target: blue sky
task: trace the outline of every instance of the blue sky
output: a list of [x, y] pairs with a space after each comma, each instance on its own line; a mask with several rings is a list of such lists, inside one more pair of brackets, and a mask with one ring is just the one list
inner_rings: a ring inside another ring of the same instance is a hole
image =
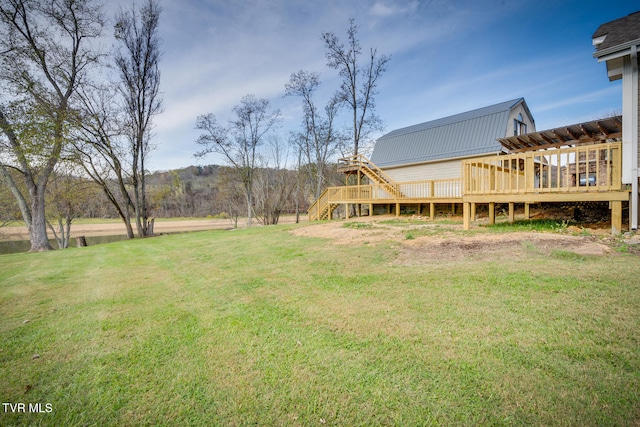
[[195, 142], [199, 132], [194, 128], [197, 115], [213, 112], [222, 124], [232, 118], [232, 109], [247, 93], [269, 100], [272, 107], [280, 109], [283, 119], [279, 132], [281, 139], [286, 139], [289, 131], [298, 129], [301, 119], [300, 99], [284, 96], [284, 86], [293, 72], [303, 69], [320, 73], [322, 84], [318, 102], [337, 89], [339, 82], [336, 72], [327, 68], [321, 33], [331, 31], [345, 41], [349, 17], [355, 17], [363, 50], [373, 47], [393, 58], [381, 80], [375, 108], [388, 131], [524, 96], [539, 130], [595, 119], [621, 110], [621, 84], [607, 80], [605, 66], [594, 59], [591, 37], [599, 25], [640, 10], [638, 0], [595, 1], [591, 0], [283, 0], [160, 0], [163, 11], [160, 27], [164, 53], [161, 65], [164, 112], [155, 119], [155, 140], [157, 147], [149, 161], [150, 170], [166, 170], [196, 164], [224, 164], [223, 159], [212, 155], [198, 161], [192, 156], [199, 148]]

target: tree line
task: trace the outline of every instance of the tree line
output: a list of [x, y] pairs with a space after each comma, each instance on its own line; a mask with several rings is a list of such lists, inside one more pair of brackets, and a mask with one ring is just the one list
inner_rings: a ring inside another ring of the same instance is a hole
[[[390, 58], [372, 49], [363, 61], [355, 21], [350, 21], [345, 45], [332, 33], [322, 33], [328, 67], [338, 71], [343, 81], [326, 105], [319, 107], [315, 98], [320, 82], [318, 73], [302, 70], [292, 73], [283, 94], [300, 98], [302, 105], [301, 129], [284, 138], [277, 133], [281, 119], [280, 111], [271, 109], [268, 101], [247, 94], [233, 110], [235, 118], [222, 125], [212, 113], [196, 117], [196, 127], [202, 132], [197, 141], [203, 149], [194, 155], [200, 159], [213, 152], [220, 154], [227, 165], [150, 174], [145, 165], [154, 146], [152, 135], [153, 119], [162, 111], [159, 24], [161, 9], [157, 0], [146, 0], [139, 8], [119, 9], [111, 21], [105, 16], [99, 0], [3, 0], [0, 4], [0, 179], [2, 183], [0, 217], [3, 221], [20, 215], [28, 227], [32, 251], [50, 250], [47, 228], [54, 234], [61, 248], [67, 245], [71, 223], [76, 216], [117, 216], [125, 223], [128, 237], [153, 235], [153, 217], [225, 215], [234, 220], [245, 216], [250, 227], [254, 218], [264, 224], [276, 224], [282, 212], [302, 212], [327, 184], [337, 184], [332, 163], [337, 155], [358, 154], [372, 133], [381, 128], [381, 122], [374, 112], [378, 80]], [[104, 48], [107, 23], [112, 22], [113, 47]], [[346, 112], [352, 119], [349, 126], [340, 128], [336, 117]]]

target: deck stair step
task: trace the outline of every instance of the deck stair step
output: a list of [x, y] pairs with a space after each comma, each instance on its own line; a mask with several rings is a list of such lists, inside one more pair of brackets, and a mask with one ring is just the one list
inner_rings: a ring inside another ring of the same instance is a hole
[[[378, 185], [394, 199], [400, 199], [406, 197], [399, 190], [398, 184], [394, 181], [377, 166], [363, 155], [357, 155], [339, 159], [338, 167], [338, 171], [347, 173], [356, 172], [360, 172], [369, 178], [373, 183]], [[332, 214], [338, 205], [336, 202], [330, 203], [329, 198], [329, 189], [325, 189], [318, 199], [312, 204], [308, 211], [310, 221], [331, 219]]]
[[391, 179], [387, 174], [364, 155], [359, 154], [357, 155], [339, 159], [338, 171], [348, 172], [355, 171], [360, 171], [375, 183], [381, 185], [393, 198], [403, 198], [404, 196], [398, 189], [396, 182]]

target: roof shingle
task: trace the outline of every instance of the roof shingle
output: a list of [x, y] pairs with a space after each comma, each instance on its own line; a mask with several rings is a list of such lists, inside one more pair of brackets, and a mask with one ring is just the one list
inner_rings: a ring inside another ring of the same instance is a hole
[[640, 40], [640, 10], [627, 16], [601, 25], [592, 36], [594, 40], [605, 36], [603, 41], [596, 45], [596, 56], [603, 51], [608, 51], [618, 46], [623, 46], [628, 43], [636, 40]]

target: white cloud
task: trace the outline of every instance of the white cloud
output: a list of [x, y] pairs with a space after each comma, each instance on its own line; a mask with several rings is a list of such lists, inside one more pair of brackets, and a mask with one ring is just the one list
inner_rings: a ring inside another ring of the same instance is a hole
[[[327, 95], [337, 88], [336, 73], [327, 68], [321, 33], [331, 31], [344, 41], [349, 18], [354, 17], [360, 28], [358, 35], [364, 52], [372, 47], [392, 56], [388, 72], [382, 77], [376, 108], [390, 128], [408, 125], [518, 97], [525, 96], [538, 123], [544, 125], [555, 117], [576, 117], [588, 114], [582, 109], [607, 104], [603, 99], [619, 101], [614, 89], [609, 86], [603, 71], [583, 48], [591, 49], [592, 23], [575, 22], [572, 28], [586, 27], [584, 40], [566, 41], [561, 30], [546, 32], [538, 27], [528, 34], [527, 28], [511, 21], [511, 16], [516, 15], [525, 22], [542, 22], [549, 17], [544, 6], [531, 2], [518, 2], [461, 0], [454, 3], [449, 0], [387, 0], [363, 1], [327, 0], [323, 2], [296, 0], [248, 0], [239, 2], [222, 0], [164, 0], [161, 25], [165, 54], [161, 65], [165, 110], [156, 123], [158, 151], [153, 155], [158, 164], [169, 164], [174, 158], [177, 167], [189, 160], [188, 152], [197, 148], [193, 142], [197, 134], [193, 129], [197, 115], [212, 112], [223, 122], [231, 117], [231, 110], [246, 93], [269, 99], [274, 108], [282, 108], [287, 126], [299, 126], [298, 99], [283, 98], [284, 86], [292, 72], [304, 69], [321, 73], [322, 94]], [[574, 16], [576, 6], [570, 2], [554, 7]], [[555, 47], [567, 45], [566, 56], [549, 53], [549, 46]], [[585, 74], [598, 74], [585, 84]], [[514, 45], [519, 47], [518, 55], [512, 55]], [[598, 101], [587, 93], [601, 96]]]
[[383, 18], [388, 17], [395, 15], [400, 15], [413, 12], [417, 10], [419, 4], [418, 1], [411, 1], [407, 2], [397, 1], [376, 1], [370, 9], [369, 11], [370, 15]]

